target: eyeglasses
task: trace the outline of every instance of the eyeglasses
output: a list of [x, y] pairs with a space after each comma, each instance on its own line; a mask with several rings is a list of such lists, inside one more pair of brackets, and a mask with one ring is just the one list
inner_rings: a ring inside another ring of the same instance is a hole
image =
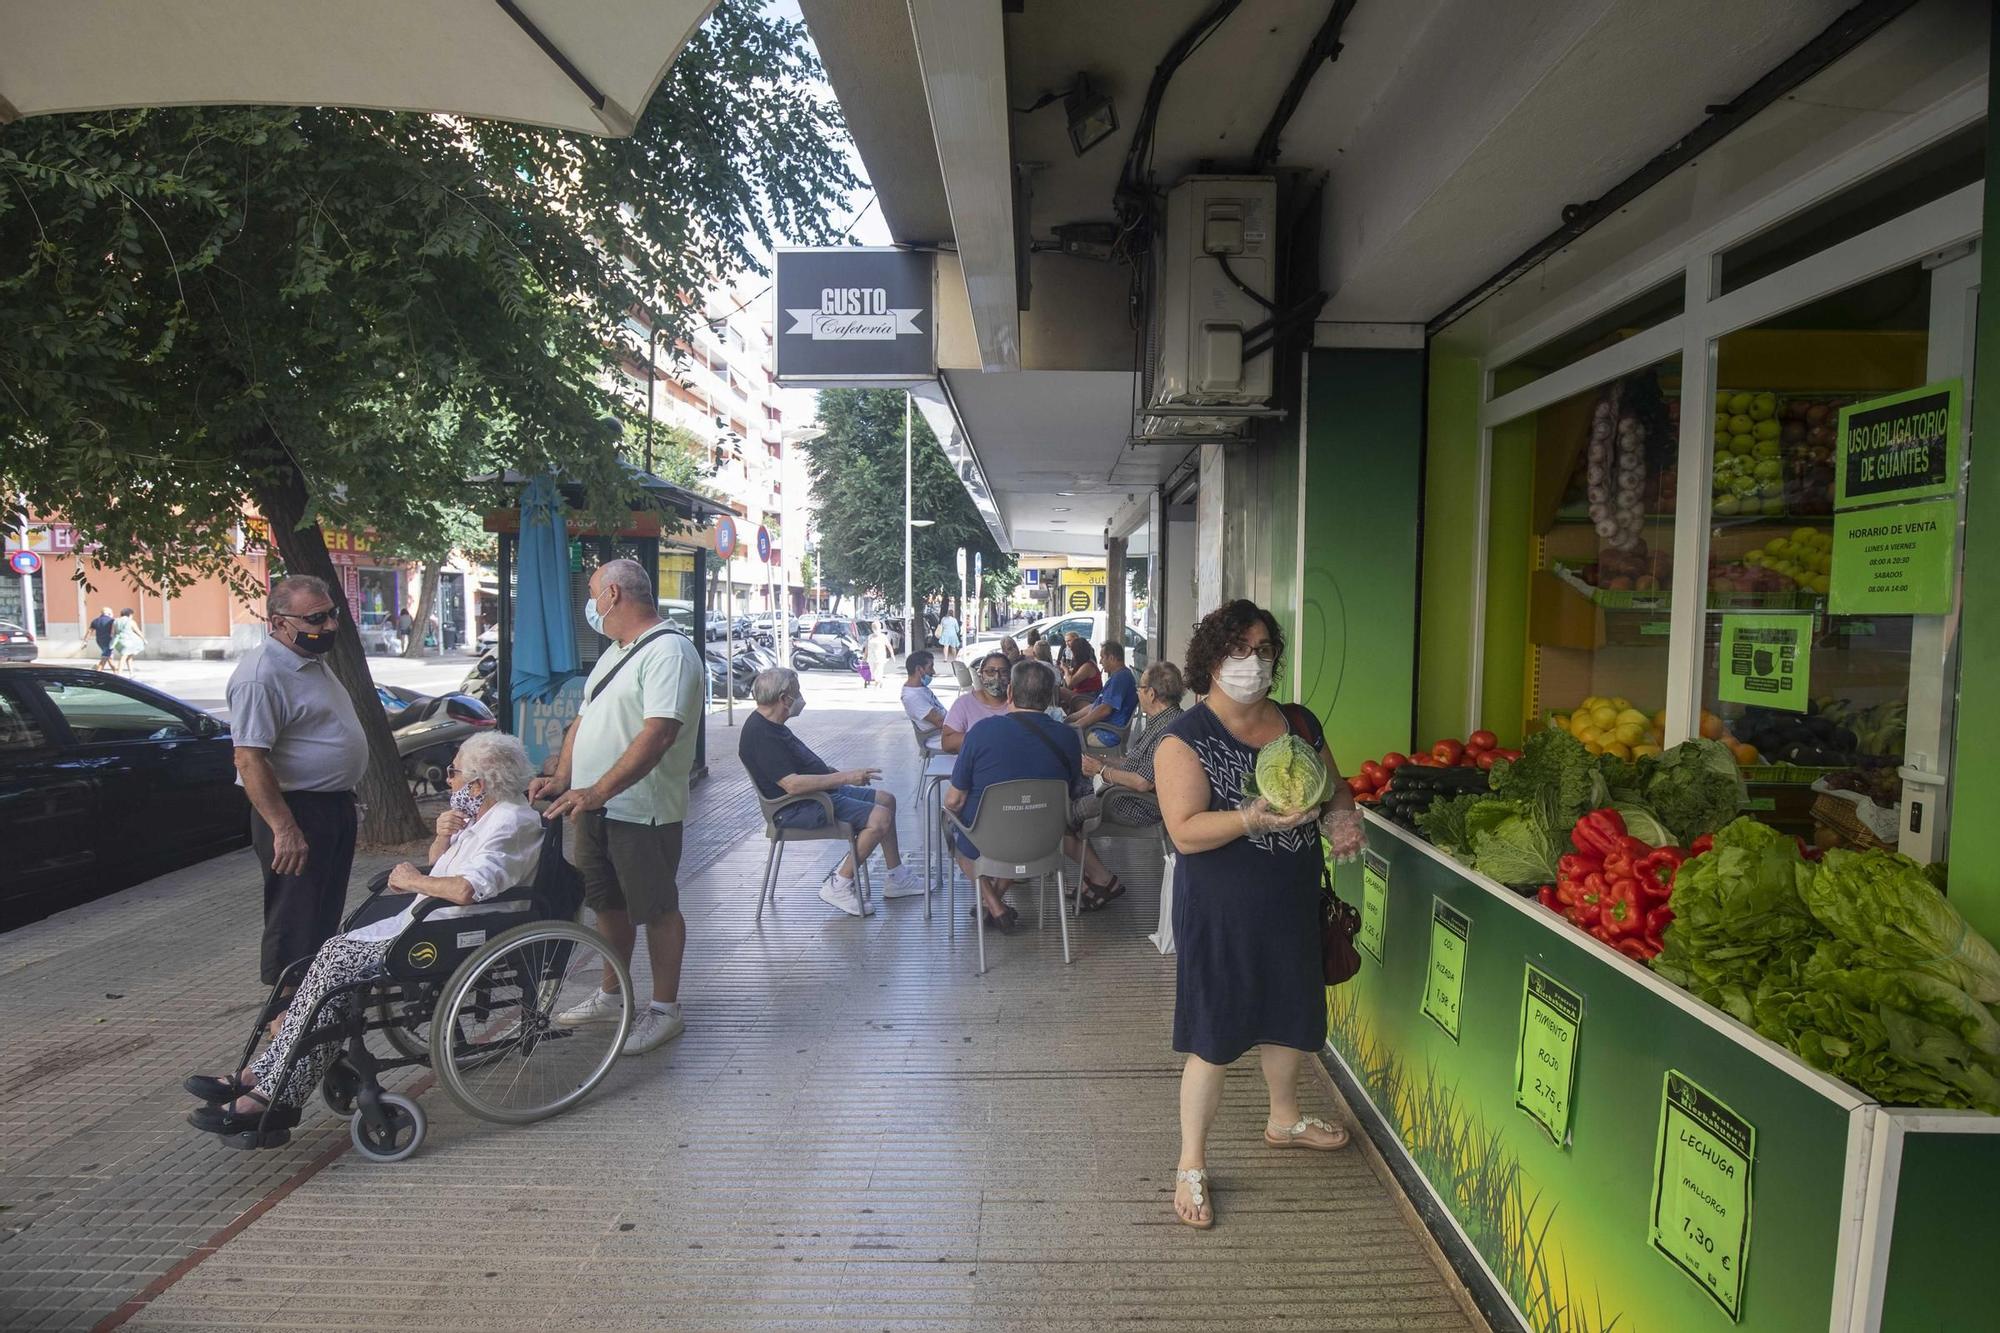
[[278, 613], [289, 618], [317, 627], [323, 626], [338, 620], [340, 613], [337, 607], [331, 607], [322, 611], [308, 614]]
[[1267, 663], [1275, 663], [1279, 655], [1276, 644], [1267, 641], [1254, 647], [1240, 643], [1231, 646], [1228, 654], [1232, 659], [1243, 660], [1254, 656]]
[[449, 766], [446, 770], [446, 778], [460, 777], [463, 774], [461, 770], [456, 764]]

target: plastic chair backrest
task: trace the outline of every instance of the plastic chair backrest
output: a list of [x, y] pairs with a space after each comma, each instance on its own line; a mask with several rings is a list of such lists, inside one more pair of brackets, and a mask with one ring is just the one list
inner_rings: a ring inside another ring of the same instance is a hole
[[1067, 783], [1060, 779], [1025, 779], [992, 784], [983, 791], [975, 820], [970, 829], [970, 839], [984, 860], [1027, 865], [1061, 854], [1063, 840], [1067, 832], [1069, 800]]
[[954, 679], [961, 691], [968, 691], [976, 688], [976, 682], [970, 669], [963, 660], [955, 659], [950, 662]]

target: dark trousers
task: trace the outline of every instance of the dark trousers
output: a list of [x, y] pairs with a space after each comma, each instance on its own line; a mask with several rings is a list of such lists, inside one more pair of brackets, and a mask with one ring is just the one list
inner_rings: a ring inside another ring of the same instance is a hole
[[289, 963], [315, 955], [323, 944], [339, 931], [356, 844], [356, 812], [353, 792], [300, 792], [285, 793], [285, 800], [308, 845], [307, 861], [302, 873], [280, 875], [273, 870], [274, 834], [265, 820], [252, 808], [252, 842], [264, 876], [264, 922], [260, 975], [264, 985], [274, 984]]

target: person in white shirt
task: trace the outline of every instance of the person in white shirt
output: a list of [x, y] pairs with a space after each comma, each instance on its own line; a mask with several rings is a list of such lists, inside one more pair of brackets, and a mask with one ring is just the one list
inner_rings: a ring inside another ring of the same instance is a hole
[[[272, 1109], [265, 1128], [290, 1128], [298, 1123], [300, 1106], [316, 1089], [338, 1046], [324, 1042], [303, 1053], [282, 1086], [269, 1086], [301, 1038], [312, 1007], [332, 990], [377, 968], [425, 898], [442, 898], [455, 905], [433, 912], [431, 919], [465, 914], [465, 906], [532, 882], [540, 862], [544, 833], [543, 820], [525, 799], [533, 768], [518, 738], [489, 731], [464, 741], [446, 777], [451, 801], [437, 819], [428, 872], [404, 861], [388, 873], [385, 893], [411, 895], [404, 910], [328, 940], [318, 951], [284, 1014], [276, 1037], [253, 1063], [232, 1077], [191, 1075], [183, 1086], [207, 1104], [190, 1111], [189, 1123], [206, 1132], [229, 1134], [257, 1128], [268, 1104]], [[358, 993], [352, 991], [328, 999], [320, 1011], [319, 1029], [340, 1025]]]
[[937, 627], [938, 640], [943, 648], [948, 661], [957, 659], [962, 642], [961, 626], [957, 618], [947, 611], [940, 620]]
[[906, 659], [907, 676], [901, 695], [905, 713], [916, 726], [928, 753], [941, 753], [945, 707], [932, 689], [934, 655], [925, 649], [909, 653]]

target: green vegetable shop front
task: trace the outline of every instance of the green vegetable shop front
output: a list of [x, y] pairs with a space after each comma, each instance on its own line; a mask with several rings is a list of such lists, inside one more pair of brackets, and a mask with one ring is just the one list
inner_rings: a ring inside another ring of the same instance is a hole
[[[1429, 328], [1418, 346], [1320, 347], [1308, 354], [1297, 474], [1271, 489], [1280, 513], [1296, 501], [1299, 537], [1274, 531], [1269, 594], [1296, 645], [1292, 691], [1321, 714], [1350, 785], [1370, 810], [1367, 856], [1338, 870], [1338, 890], [1361, 914], [1359, 975], [1329, 992], [1329, 1067], [1494, 1321], [1558, 1330], [1970, 1329], [2000, 1327], [1989, 1272], [2000, 1234], [2000, 885], [2000, 577], [2000, 492], [1988, 454], [2000, 448], [2000, 398], [1975, 404], [1975, 377], [2000, 374], [2000, 303], [1978, 301], [1985, 273], [2000, 275], [1984, 51], [1973, 79], [1914, 78], [1898, 113], [1836, 133], [1786, 101]], [[1846, 73], [1888, 77], [1911, 52], [1863, 47]]]

